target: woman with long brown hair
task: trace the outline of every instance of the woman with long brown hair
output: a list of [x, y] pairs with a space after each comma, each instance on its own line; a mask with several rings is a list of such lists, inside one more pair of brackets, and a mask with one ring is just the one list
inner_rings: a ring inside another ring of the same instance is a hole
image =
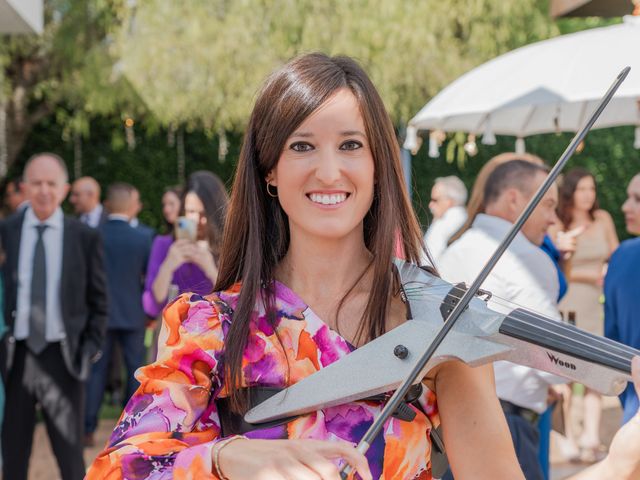
[[[599, 208], [597, 197], [595, 176], [583, 168], [574, 168], [566, 173], [559, 188], [558, 216], [561, 224], [550, 232], [554, 239], [573, 231], [577, 241], [575, 251], [565, 259], [565, 269], [569, 282], [568, 292], [559, 305], [565, 319], [574, 322], [578, 327], [598, 335], [604, 335], [604, 309], [601, 299], [605, 267], [609, 257], [618, 246], [619, 242], [613, 222], [609, 213]], [[582, 412], [579, 416], [582, 420], [582, 433], [578, 439], [571, 422], [567, 422], [566, 433], [567, 441], [562, 444], [566, 456], [570, 459], [580, 459], [587, 462], [594, 462], [604, 455], [600, 439], [600, 423], [602, 408], [601, 396], [596, 392], [586, 388], [584, 395]], [[569, 405], [573, 403], [570, 388], [565, 393], [569, 398]]]
[[[174, 212], [176, 206], [175, 197], [180, 191], [175, 189], [167, 190], [163, 196], [163, 215], [170, 214], [166, 221], [171, 233], [156, 237], [151, 249], [142, 301], [145, 313], [151, 317], [157, 317], [168, 302], [179, 293], [192, 292], [203, 294], [211, 292], [217, 276], [223, 229], [229, 199], [224, 183], [213, 173], [206, 171], [196, 171], [189, 176], [186, 186], [177, 203], [180, 218]], [[179, 226], [170, 223], [170, 218], [175, 223], [185, 223], [191, 230], [191, 238], [186, 238]]]
[[266, 81], [251, 115], [237, 169], [225, 230], [216, 292], [205, 297], [192, 294], [182, 295], [166, 309], [158, 361], [138, 371], [141, 387], [126, 408], [104, 452], [95, 460], [87, 478], [203, 478], [236, 480], [337, 479], [340, 458], [352, 465], [363, 479], [432, 479], [430, 429], [442, 422], [453, 471], [457, 479], [523, 478], [494, 389], [491, 366], [473, 368], [453, 360], [432, 369], [425, 381], [413, 422], [390, 418], [365, 457], [352, 448], [382, 408], [381, 401], [359, 401], [327, 408], [237, 436], [233, 426], [252, 402], [251, 392], [284, 388], [329, 365], [361, 345], [405, 321], [407, 315], [393, 272], [394, 241], [399, 237], [408, 261], [418, 262], [421, 255], [421, 233], [404, 186], [397, 141], [381, 99], [364, 72], [352, 59], [311, 53], [292, 60]]

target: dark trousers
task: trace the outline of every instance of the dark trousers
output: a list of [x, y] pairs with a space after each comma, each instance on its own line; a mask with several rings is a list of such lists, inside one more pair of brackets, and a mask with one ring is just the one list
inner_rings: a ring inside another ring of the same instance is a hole
[[539, 433], [535, 425], [518, 415], [505, 413], [506, 418], [510, 431], [519, 463], [527, 480], [544, 480], [544, 476], [542, 470], [538, 457], [539, 451]]
[[[26, 480], [36, 418], [36, 404], [40, 406], [52, 448], [63, 480], [81, 480], [85, 474], [82, 445], [83, 432], [82, 423], [84, 404], [84, 384], [71, 376], [65, 366], [59, 343], [50, 343], [40, 355], [33, 355], [20, 340], [16, 345], [13, 367], [7, 374], [5, 416], [2, 430], [3, 478], [7, 480]], [[57, 476], [52, 472], [52, 478]]]
[[145, 333], [144, 329], [133, 330], [115, 329], [109, 329], [106, 334], [102, 357], [93, 366], [87, 385], [87, 402], [84, 423], [86, 433], [92, 433], [97, 429], [98, 415], [102, 402], [109, 371], [110, 358], [113, 354], [116, 343], [120, 345], [120, 350], [123, 356], [126, 367], [126, 387], [123, 404], [127, 402], [139, 385], [134, 376], [135, 370], [144, 365], [145, 354], [144, 337]]
[[[544, 480], [544, 476], [538, 458], [539, 434], [537, 428], [529, 421], [518, 415], [504, 412], [507, 421], [514, 445], [517, 458], [526, 480]], [[449, 469], [446, 474], [442, 477], [442, 480], [455, 480]]]

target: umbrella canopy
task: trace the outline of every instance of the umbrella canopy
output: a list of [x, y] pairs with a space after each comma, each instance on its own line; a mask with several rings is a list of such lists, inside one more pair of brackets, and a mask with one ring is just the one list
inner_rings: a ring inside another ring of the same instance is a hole
[[556, 17], [560, 17], [564, 16], [571, 17], [586, 17], [590, 16], [611, 17], [618, 17], [630, 13], [636, 4], [640, 3], [636, 0], [551, 0], [550, 8], [551, 16]]
[[43, 27], [43, 0], [0, 0], [0, 34], [5, 33], [42, 33]]
[[521, 137], [543, 133], [578, 130], [618, 73], [626, 66], [632, 66], [629, 76], [593, 128], [599, 128], [626, 125], [640, 125], [640, 17], [626, 16], [622, 24], [574, 33], [535, 43], [502, 55], [472, 70], [459, 78], [434, 97], [409, 123], [407, 148], [415, 150], [415, 145], [411, 145], [416, 130], [464, 131], [476, 134], [484, 133], [489, 144], [494, 134], [510, 135]]

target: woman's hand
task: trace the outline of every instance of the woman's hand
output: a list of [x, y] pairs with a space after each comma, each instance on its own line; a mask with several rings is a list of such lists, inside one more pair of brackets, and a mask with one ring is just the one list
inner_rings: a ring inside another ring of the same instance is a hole
[[[606, 461], [612, 465], [625, 476], [617, 476], [614, 478], [625, 479], [636, 479], [640, 478], [640, 411], [638, 411], [635, 416], [620, 429], [613, 438]], [[634, 357], [632, 364], [632, 375], [636, 392], [640, 397], [640, 357]]]
[[577, 243], [577, 238], [580, 234], [584, 232], [586, 226], [580, 226], [578, 227], [566, 232], [558, 231], [555, 240], [556, 246], [561, 253], [564, 260], [568, 260], [572, 256], [575, 251]]
[[191, 248], [188, 250], [187, 255], [188, 260], [198, 266], [212, 283], [215, 285], [218, 273], [218, 269], [215, 263], [213, 256], [207, 246], [199, 243], [192, 243]]
[[[615, 435], [610, 446], [609, 453], [605, 459], [598, 463], [570, 478], [570, 480], [599, 480], [603, 478], [610, 478], [618, 480], [635, 480], [640, 478], [640, 410], [635, 416], [622, 427]], [[635, 357], [632, 362], [632, 375], [636, 392], [640, 397], [640, 357]]]
[[345, 442], [337, 441], [333, 442], [314, 440], [246, 440], [242, 439], [231, 442], [219, 451], [219, 464], [221, 472], [230, 480], [340, 480], [339, 469], [331, 460], [339, 458], [344, 460], [352, 466], [364, 480], [371, 480], [372, 478], [366, 458], [352, 446]]
[[183, 264], [190, 261], [190, 257], [195, 247], [195, 243], [186, 239], [178, 239], [172, 243], [169, 249], [163, 265], [169, 269], [172, 274], [174, 272]]
[[189, 261], [188, 257], [194, 246], [194, 242], [184, 239], [178, 239], [172, 243], [165, 258], [159, 268], [158, 273], [153, 283], [151, 288], [155, 301], [162, 306], [166, 303], [174, 272], [183, 264]]

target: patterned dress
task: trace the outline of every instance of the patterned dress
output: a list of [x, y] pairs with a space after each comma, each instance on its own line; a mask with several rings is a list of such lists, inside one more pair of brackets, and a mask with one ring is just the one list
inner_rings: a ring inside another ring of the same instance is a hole
[[[236, 285], [232, 289], [207, 296], [184, 294], [167, 307], [164, 314], [164, 334], [161, 338], [157, 361], [138, 370], [136, 376], [141, 385], [127, 405], [105, 449], [96, 459], [87, 474], [87, 479], [217, 479], [212, 472], [211, 449], [220, 438], [220, 422], [214, 399], [228, 396], [224, 378], [224, 340], [230, 326], [240, 287]], [[282, 284], [276, 282], [275, 307], [278, 313], [274, 328], [267, 320], [264, 305], [258, 299], [251, 319], [249, 342], [243, 357], [243, 386], [288, 386], [348, 354], [354, 348], [312, 312], [296, 294]], [[419, 409], [414, 421], [407, 422], [391, 418], [366, 454], [374, 479], [431, 479], [429, 427], [439, 425], [435, 395], [425, 388], [420, 402], [429, 419]], [[293, 439], [344, 440], [356, 444], [381, 409], [381, 403], [359, 401], [301, 416], [286, 424], [248, 433], [247, 437], [265, 439]]]

